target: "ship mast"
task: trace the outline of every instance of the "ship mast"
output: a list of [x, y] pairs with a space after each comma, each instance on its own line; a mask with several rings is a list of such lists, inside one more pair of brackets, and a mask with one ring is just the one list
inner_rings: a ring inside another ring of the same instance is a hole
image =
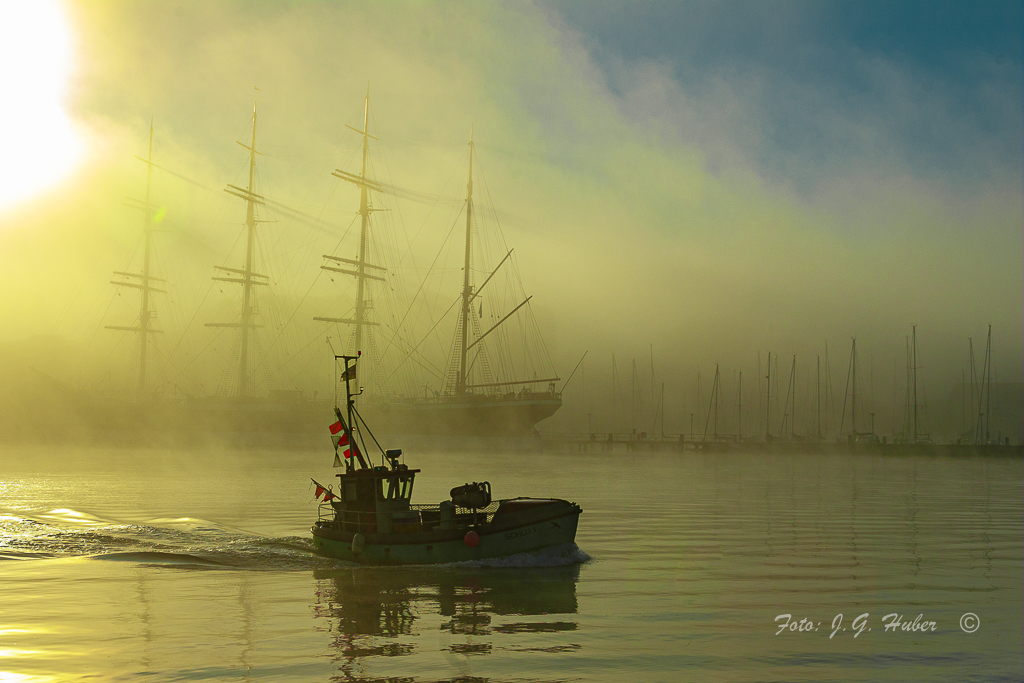
[[462, 296], [461, 327], [459, 345], [460, 343], [460, 362], [459, 373], [456, 384], [456, 393], [460, 395], [466, 393], [467, 353], [467, 338], [469, 323], [471, 299], [472, 292], [470, 278], [471, 252], [471, 234], [473, 203], [473, 156], [474, 150], [473, 133], [471, 127], [471, 137], [469, 143], [469, 171], [467, 187], [466, 212], [466, 230], [464, 272], [464, 280]]
[[[471, 304], [512, 255], [511, 249], [475, 290], [471, 278], [473, 211], [473, 166], [475, 147], [472, 127], [469, 145], [469, 163], [466, 202], [466, 234], [463, 272], [464, 276], [461, 297], [461, 314], [457, 328], [452, 360], [454, 366], [454, 353], [458, 353], [458, 365], [453, 374], [455, 375], [454, 390], [456, 397], [469, 393], [472, 389], [534, 384], [560, 381], [559, 377], [498, 382], [488, 380], [488, 371], [484, 360], [484, 383], [468, 385], [468, 372], [472, 366], [468, 364], [468, 353], [475, 346], [482, 343], [485, 338], [514, 315], [531, 300], [532, 296], [528, 296], [489, 328], [481, 333], [472, 342], [468, 339], [470, 327], [473, 321]], [[482, 346], [480, 358], [486, 358]]]
[[256, 149], [257, 102], [254, 101], [252, 124], [251, 144], [236, 143], [249, 151], [249, 164], [248, 183], [245, 189], [230, 184], [225, 188], [226, 192], [246, 201], [246, 223], [247, 235], [245, 263], [242, 269], [214, 266], [216, 270], [233, 274], [235, 277], [213, 277], [212, 280], [241, 284], [243, 289], [243, 302], [240, 321], [236, 323], [206, 323], [211, 327], [239, 328], [241, 332], [241, 338], [236, 395], [240, 398], [250, 398], [253, 394], [253, 375], [249, 368], [250, 330], [259, 326], [255, 322], [255, 286], [268, 284], [269, 276], [259, 274], [254, 271], [254, 255], [257, 221], [256, 214], [256, 204], [264, 204], [263, 197], [254, 192], [256, 161], [256, 155], [260, 154]]
[[140, 361], [138, 391], [141, 397], [145, 386], [145, 379], [147, 363], [148, 336], [152, 312], [149, 307], [149, 295], [152, 230], [150, 199], [152, 164], [153, 119], [151, 115], [151, 123], [147, 156], [147, 176], [144, 218], [144, 254], [142, 276], [142, 289], [139, 338], [140, 352]]
[[361, 224], [358, 259], [354, 260], [324, 254], [324, 258], [334, 262], [355, 266], [355, 270], [345, 269], [332, 266], [320, 266], [324, 270], [354, 276], [357, 280], [357, 291], [355, 305], [354, 318], [314, 317], [316, 321], [348, 324], [355, 325], [355, 356], [361, 355], [365, 327], [379, 324], [368, 320], [367, 312], [370, 307], [366, 302], [366, 280], [385, 280], [379, 275], [369, 273], [368, 269], [384, 272], [386, 268], [368, 263], [366, 258], [368, 246], [371, 208], [368, 194], [369, 190], [381, 192], [383, 188], [377, 183], [367, 178], [367, 169], [369, 153], [369, 139], [378, 139], [368, 133], [369, 91], [368, 85], [364, 105], [363, 130], [346, 125], [350, 129], [362, 135], [362, 154], [361, 171], [359, 176], [337, 169], [331, 174], [360, 188], [360, 201], [359, 214], [361, 218]]
[[771, 387], [771, 353], [769, 350], [767, 358], [767, 384], [766, 423], [766, 442], [771, 441], [770, 425]]
[[151, 255], [153, 224], [150, 197], [152, 168], [153, 124], [152, 116], [149, 134], [148, 154], [146, 159], [141, 159], [147, 166], [145, 201], [131, 200], [133, 206], [143, 211], [144, 254], [141, 274], [115, 271], [116, 276], [139, 279], [139, 283], [124, 281], [110, 281], [116, 285], [141, 289], [141, 301], [138, 327], [107, 326], [107, 329], [123, 331], [135, 331], [138, 335], [139, 351], [139, 373], [137, 389], [140, 398], [145, 392], [149, 334], [159, 330], [151, 330], [150, 324], [155, 314], [150, 305], [150, 292], [166, 293], [151, 286], [152, 281], [164, 281], [151, 275]]

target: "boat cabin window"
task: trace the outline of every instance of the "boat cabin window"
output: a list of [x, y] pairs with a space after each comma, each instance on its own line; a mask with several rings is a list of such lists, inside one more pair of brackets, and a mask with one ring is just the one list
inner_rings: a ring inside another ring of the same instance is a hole
[[411, 499], [414, 478], [411, 476], [404, 476], [400, 477], [393, 477], [388, 480], [386, 490], [386, 497], [381, 497], [381, 500], [403, 500], [407, 501]]
[[381, 499], [382, 495], [382, 483], [380, 479], [363, 477], [344, 481], [342, 489], [343, 499], [348, 506], [372, 506], [375, 499]]

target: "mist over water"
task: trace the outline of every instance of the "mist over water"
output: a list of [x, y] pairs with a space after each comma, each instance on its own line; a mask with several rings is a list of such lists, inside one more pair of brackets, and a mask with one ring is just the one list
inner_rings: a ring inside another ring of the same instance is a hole
[[[4, 433], [21, 438], [47, 436], [42, 413], [56, 404], [66, 420], [78, 420], [76, 408], [101, 396], [135, 398], [139, 363], [137, 335], [103, 328], [138, 324], [138, 292], [109, 284], [113, 273], [140, 269], [143, 217], [125, 204], [145, 193], [148, 125], [154, 121], [152, 200], [156, 208], [153, 266], [168, 294], [154, 295], [156, 318], [147, 392], [173, 398], [230, 394], [238, 349], [235, 331], [206, 327], [238, 317], [238, 287], [212, 281], [213, 266], [240, 267], [245, 204], [222, 190], [247, 180], [247, 139], [255, 97], [259, 98], [257, 189], [262, 198], [256, 261], [271, 283], [258, 293], [257, 394], [286, 390], [328, 397], [332, 390], [327, 337], [343, 349], [351, 330], [312, 321], [313, 316], [347, 316], [355, 293], [351, 281], [322, 272], [323, 254], [354, 255], [358, 191], [330, 173], [360, 170], [360, 129], [370, 82], [371, 175], [384, 186], [373, 231], [392, 281], [373, 298], [380, 316], [408, 349], [423, 341], [385, 389], [412, 396], [442, 389], [455, 323], [440, 318], [461, 287], [461, 254], [451, 236], [464, 200], [468, 137], [472, 128], [484, 182], [477, 187], [502, 235], [475, 274], [479, 284], [510, 247], [551, 368], [516, 355], [520, 375], [566, 377], [586, 350], [590, 352], [562, 410], [543, 429], [583, 432], [586, 414], [600, 431], [689, 431], [689, 413], [707, 418], [712, 369], [719, 364], [727, 406], [735, 405], [740, 371], [752, 435], [764, 382], [766, 353], [779, 358], [781, 405], [790, 360], [797, 355], [797, 429], [809, 432], [817, 361], [829, 343], [832, 389], [841, 408], [852, 336], [859, 340], [862, 415], [874, 412], [879, 433], [899, 432], [906, 399], [906, 338], [917, 324], [919, 381], [932, 435], [955, 440], [970, 425], [968, 337], [973, 339], [978, 373], [988, 324], [993, 324], [993, 379], [1001, 390], [998, 431], [1019, 440], [1022, 367], [1020, 158], [997, 151], [1018, 148], [1020, 138], [1020, 45], [992, 26], [989, 44], [974, 34], [941, 44], [966, 58], [958, 71], [852, 32], [819, 42], [842, 27], [831, 11], [811, 17], [789, 7], [798, 36], [786, 35], [755, 6], [733, 18], [742, 30], [726, 30], [706, 9], [681, 2], [660, 21], [608, 35], [606, 22], [620, 10], [604, 6], [589, 17], [558, 3], [468, 6], [252, 5], [224, 2], [199, 6], [65, 5], [75, 48], [66, 108], [79, 123], [89, 159], [60, 188], [29, 197], [0, 215], [0, 370]], [[770, 48], [777, 40], [822, 56], [818, 68], [797, 68]], [[500, 317], [520, 300], [492, 285], [481, 315]], [[636, 360], [640, 399], [625, 397], [643, 419], [623, 418], [622, 394]], [[665, 25], [687, 31], [690, 48], [663, 39]], [[618, 42], [645, 30], [652, 36], [642, 50]], [[733, 44], [756, 25], [764, 42]], [[612, 387], [611, 355], [618, 360], [618, 387]], [[919, 31], [941, 31], [934, 16]], [[704, 55], [678, 52], [706, 44]]]

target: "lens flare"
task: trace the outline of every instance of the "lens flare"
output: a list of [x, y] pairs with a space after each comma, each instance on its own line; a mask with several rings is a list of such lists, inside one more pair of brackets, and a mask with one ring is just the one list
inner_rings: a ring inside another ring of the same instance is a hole
[[22, 3], [0, 2], [0, 94], [0, 186], [0, 210], [14, 205], [56, 184], [74, 169], [82, 155], [83, 145], [66, 110], [65, 102], [73, 65], [72, 35], [64, 9], [57, 0], [36, 0]]

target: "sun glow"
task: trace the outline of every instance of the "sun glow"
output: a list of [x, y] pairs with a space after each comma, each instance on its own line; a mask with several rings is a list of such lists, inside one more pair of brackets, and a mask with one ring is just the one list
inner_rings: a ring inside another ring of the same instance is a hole
[[30, 2], [0, 2], [0, 209], [7, 208], [57, 183], [75, 167], [82, 155], [83, 146], [65, 109], [68, 83], [72, 72], [72, 35], [64, 9], [57, 0], [34, 0]]

